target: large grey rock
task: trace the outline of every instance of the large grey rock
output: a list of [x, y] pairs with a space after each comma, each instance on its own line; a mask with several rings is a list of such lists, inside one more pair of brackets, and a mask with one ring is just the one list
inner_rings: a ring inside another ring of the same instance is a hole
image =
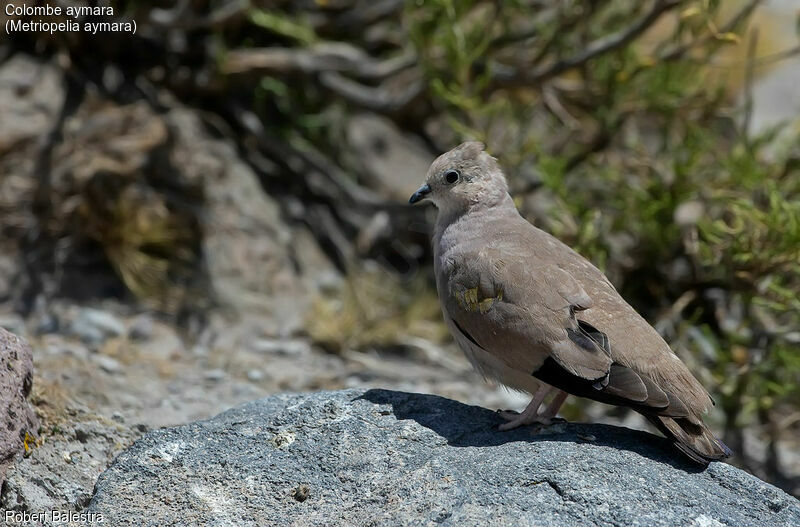
[[356, 114], [348, 120], [346, 133], [353, 163], [364, 177], [363, 184], [386, 199], [406, 203], [409, 197], [419, 186], [431, 163], [435, 157], [423, 146], [402, 132], [391, 120], [371, 114]]
[[308, 234], [303, 228], [290, 226], [283, 219], [278, 201], [265, 191], [256, 173], [239, 155], [235, 143], [211, 136], [195, 112], [179, 108], [170, 112], [165, 119], [175, 141], [170, 155], [171, 161], [188, 181], [197, 182], [202, 189], [204, 198], [202, 247], [205, 263], [216, 299], [220, 304], [235, 311], [242, 318], [253, 318], [264, 334], [282, 336], [301, 328], [314, 287], [313, 275], [332, 270], [332, 265], [315, 243], [302, 243]]
[[18, 53], [0, 63], [0, 227], [3, 233], [0, 237], [0, 302], [11, 300], [16, 302], [26, 288], [25, 266], [18, 242], [21, 233], [29, 232], [34, 224], [33, 208], [30, 204], [38, 178], [36, 172], [45, 138], [57, 121], [66, 93], [61, 71], [54, 63], [46, 62]]
[[23, 340], [0, 327], [0, 486], [4, 481], [7, 468], [28, 442], [33, 443], [38, 436], [38, 421], [27, 399], [32, 387], [33, 379], [33, 367], [31, 349]]
[[280, 395], [249, 403], [208, 420], [148, 433], [118, 457], [98, 481], [88, 512], [99, 513], [112, 525], [468, 525], [751, 526], [800, 525], [800, 507], [793, 497], [727, 464], [714, 463], [705, 471], [686, 462], [665, 440], [649, 434], [611, 426], [570, 424], [554, 426], [535, 436], [529, 428], [502, 433], [495, 430], [500, 418], [490, 411], [434, 396], [376, 390]]
[[52, 127], [65, 97], [60, 70], [55, 64], [44, 62], [22, 54], [18, 54], [3, 62], [0, 68], [0, 133], [0, 155], [12, 155], [23, 146], [33, 143]]

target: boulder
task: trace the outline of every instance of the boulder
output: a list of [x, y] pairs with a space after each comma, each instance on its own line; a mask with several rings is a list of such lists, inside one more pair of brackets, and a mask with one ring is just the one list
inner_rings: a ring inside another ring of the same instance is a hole
[[494, 412], [435, 396], [378, 390], [276, 395], [243, 405], [205, 421], [149, 432], [123, 453], [99, 479], [87, 512], [115, 525], [440, 525], [643, 526], [800, 525], [800, 506], [794, 498], [733, 466], [713, 462], [706, 470], [687, 461], [665, 440], [647, 433], [607, 425], [559, 424], [537, 431], [527, 427], [508, 432], [496, 431], [501, 420]]
[[0, 327], [0, 400], [2, 404], [0, 408], [0, 486], [5, 480], [6, 470], [16, 456], [27, 448], [33, 448], [38, 434], [38, 422], [33, 410], [27, 399], [32, 387], [33, 379], [33, 367], [31, 349], [23, 340]]
[[37, 170], [48, 135], [58, 121], [58, 117], [66, 95], [65, 85], [61, 71], [56, 64], [17, 53], [0, 61], [0, 228], [3, 234], [0, 238], [0, 302], [19, 302], [28, 285], [24, 258], [20, 248], [19, 239], [32, 230], [35, 220], [30, 202], [33, 196], [38, 178]]
[[425, 147], [400, 130], [391, 120], [371, 114], [362, 113], [355, 115], [348, 120], [346, 132], [349, 148], [354, 166], [363, 177], [365, 186], [385, 199], [406, 204], [410, 196], [422, 183], [430, 165], [435, 158]]
[[179, 169], [183, 178], [199, 186], [204, 197], [202, 220], [202, 250], [211, 288], [218, 303], [261, 329], [261, 333], [272, 336], [285, 336], [301, 329], [310, 299], [314, 292], [316, 275], [336, 271], [314, 241], [309, 243], [310, 234], [305, 228], [288, 224], [283, 218], [279, 201], [265, 190], [258, 176], [240, 155], [234, 143], [213, 136], [196, 113], [179, 107], [171, 111], [165, 119], [175, 143], [169, 157], [171, 164]]

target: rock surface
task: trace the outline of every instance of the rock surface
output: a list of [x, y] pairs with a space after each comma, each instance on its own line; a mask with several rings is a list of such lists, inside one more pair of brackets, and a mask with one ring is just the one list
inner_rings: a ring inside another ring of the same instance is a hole
[[56, 121], [65, 97], [62, 75], [55, 64], [40, 61], [22, 54], [15, 54], [0, 63], [0, 214], [2, 214], [3, 234], [0, 238], [0, 302], [17, 302], [27, 283], [20, 251], [18, 233], [30, 231], [35, 223], [32, 207], [27, 206], [33, 193], [36, 181], [35, 172], [44, 141]]
[[[315, 347], [308, 338], [273, 339], [255, 325], [229, 322], [226, 318], [211, 317], [200, 340], [185, 339], [157, 315], [134, 312], [115, 302], [93, 303], [93, 309], [102, 309], [123, 323], [128, 333], [91, 344], [71, 334], [82, 309], [70, 302], [53, 301], [40, 313], [26, 322], [0, 310], [0, 327], [13, 327], [31, 343], [36, 364], [31, 400], [40, 419], [41, 440], [28, 457], [19, 457], [8, 469], [0, 497], [0, 511], [85, 511], [98, 477], [122, 451], [149, 429], [175, 426], [211, 417], [234, 406], [275, 393], [378, 387], [417, 392], [434, 392], [443, 396], [491, 408], [523, 408], [528, 398], [482, 382], [464, 357], [455, 350], [403, 355], [391, 352], [329, 354]], [[39, 320], [50, 320], [65, 332], [39, 334]]]
[[492, 412], [435, 396], [376, 390], [354, 390], [300, 395], [278, 395], [240, 406], [209, 420], [148, 433], [118, 457], [98, 481], [88, 512], [100, 514], [113, 525], [488, 525], [580, 525], [647, 526], [800, 525], [800, 504], [787, 494], [727, 464], [713, 463], [705, 471], [687, 462], [664, 440], [643, 432], [602, 425], [560, 424], [533, 434], [530, 427], [500, 434], [495, 428], [501, 419]]
[[[86, 408], [75, 405], [67, 408], [69, 419], [45, 431], [43, 444], [33, 450], [31, 456], [11, 466], [0, 496], [0, 511], [11, 511], [41, 513], [49, 511], [69, 512], [84, 510], [92, 496], [91, 489], [98, 476], [124, 447], [130, 445], [142, 432], [135, 427], [129, 428], [120, 423], [97, 416]], [[45, 521], [38, 523], [25, 521], [7, 523], [3, 525], [61, 525], [61, 522]]]
[[0, 401], [2, 405], [0, 409], [0, 485], [4, 481], [7, 468], [17, 454], [23, 451], [26, 440], [33, 442], [38, 435], [38, 421], [27, 399], [32, 387], [33, 377], [33, 368], [31, 348], [18, 337], [0, 327]]
[[211, 136], [195, 113], [184, 109], [175, 109], [165, 118], [175, 142], [171, 157], [172, 165], [180, 168], [183, 178], [198, 184], [204, 196], [202, 227], [203, 233], [202, 247], [204, 261], [216, 300], [226, 307], [235, 310], [240, 316], [253, 319], [266, 333], [277, 336], [286, 336], [301, 327], [309, 299], [313, 293], [315, 275], [336, 271], [315, 244], [302, 243], [310, 234], [302, 228], [288, 225], [282, 218], [278, 201], [264, 192], [257, 174], [238, 154], [236, 144]]
[[409, 197], [419, 186], [435, 156], [398, 129], [391, 120], [365, 113], [353, 116], [348, 120], [347, 137], [352, 154], [360, 173], [364, 174], [366, 186], [386, 199], [406, 203]]

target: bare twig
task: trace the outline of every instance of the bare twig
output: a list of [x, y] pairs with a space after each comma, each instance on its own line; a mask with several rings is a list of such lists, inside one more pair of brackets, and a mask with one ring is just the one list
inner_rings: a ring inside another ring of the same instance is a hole
[[648, 12], [628, 27], [616, 33], [603, 37], [592, 42], [583, 50], [571, 57], [556, 61], [531, 71], [521, 71], [515, 68], [497, 66], [492, 84], [495, 88], [519, 86], [539, 83], [583, 64], [596, 57], [622, 47], [630, 42], [656, 22], [662, 14], [680, 4], [680, 0], [657, 0]]
[[557, 10], [552, 6], [542, 10], [530, 23], [528, 27], [514, 32], [506, 32], [494, 38], [489, 45], [489, 49], [495, 49], [519, 43], [529, 39], [540, 35], [543, 26], [554, 22]]
[[549, 86], [545, 86], [542, 93], [545, 106], [566, 126], [572, 129], [576, 129], [580, 127], [580, 121], [571, 115], [561, 103], [554, 89]]
[[565, 166], [565, 170], [570, 171], [587, 159], [590, 155], [603, 149], [610, 143], [625, 122], [629, 114], [626, 112], [620, 112], [610, 124], [602, 126], [585, 147], [579, 152], [571, 156], [567, 161]]
[[742, 137], [746, 145], [750, 146], [749, 135], [753, 111], [753, 86], [755, 71], [755, 55], [759, 33], [756, 27], [751, 32], [751, 36], [749, 42], [747, 58], [748, 56], [747, 65], [745, 71], [744, 100], [744, 118], [742, 124]]
[[240, 106], [231, 104], [228, 109], [236, 124], [256, 139], [258, 147], [271, 162], [278, 163], [290, 174], [304, 174], [308, 188], [318, 197], [322, 197], [329, 203], [345, 204], [347, 210], [358, 211], [358, 219], [353, 223], [361, 225], [363, 214], [371, 214], [377, 210], [386, 210], [394, 213], [411, 210], [404, 203], [396, 207], [369, 190], [360, 186], [341, 169], [338, 163], [307, 143], [297, 145], [287, 142], [267, 133], [257, 115], [251, 111]]
[[251, 6], [250, 0], [234, 0], [226, 3], [206, 16], [199, 16], [191, 11], [191, 2], [187, 0], [179, 0], [176, 5], [169, 9], [151, 8], [149, 15], [149, 22], [153, 25], [161, 28], [180, 29], [194, 29], [206, 27], [219, 27], [242, 16]]
[[423, 92], [424, 84], [420, 78], [409, 83], [405, 89], [398, 93], [393, 93], [384, 87], [373, 87], [364, 85], [349, 79], [335, 72], [327, 72], [320, 76], [321, 84], [356, 106], [383, 114], [395, 113], [407, 106], [410, 102]]
[[717, 34], [722, 34], [731, 32], [745, 20], [749, 17], [762, 0], [751, 0], [741, 8], [731, 19], [718, 29], [716, 34], [710, 34], [686, 44], [680, 45], [673, 49], [659, 56], [659, 61], [671, 61], [679, 59], [685, 55], [689, 50], [699, 45], [705, 44], [712, 39], [716, 38]]
[[[768, 54], [758, 57], [754, 57], [752, 61], [753, 65], [757, 67], [768, 65], [800, 55], [800, 45], [777, 52]], [[749, 61], [745, 60], [746, 61], [737, 60], [739, 61], [730, 61], [723, 63], [710, 62], [707, 66], [717, 68], [725, 68], [738, 69], [749, 64]]]
[[409, 49], [397, 56], [384, 60], [376, 60], [357, 47], [343, 42], [325, 42], [306, 48], [285, 48], [281, 47], [240, 49], [229, 52], [221, 68], [223, 72], [229, 74], [252, 73], [270, 73], [285, 74], [297, 72], [308, 74], [333, 71], [349, 74], [362, 79], [381, 80], [413, 65], [416, 61], [416, 54]]
[[360, 6], [355, 9], [347, 10], [341, 15], [331, 20], [338, 30], [347, 30], [355, 28], [362, 28], [366, 26], [374, 24], [382, 19], [392, 15], [402, 8], [403, 4], [403, 0], [379, 0], [368, 3], [366, 6]]

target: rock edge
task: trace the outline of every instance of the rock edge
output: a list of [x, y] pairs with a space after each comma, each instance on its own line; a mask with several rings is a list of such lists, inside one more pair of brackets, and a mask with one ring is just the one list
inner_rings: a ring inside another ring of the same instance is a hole
[[728, 464], [712, 463], [705, 471], [683, 459], [664, 439], [647, 433], [606, 425], [561, 424], [533, 433], [530, 427], [507, 432], [496, 431], [500, 419], [494, 412], [435, 396], [378, 390], [349, 390], [345, 391], [277, 395], [242, 405], [208, 420], [150, 432], [125, 451], [99, 479], [88, 512], [99, 513], [114, 525], [480, 525], [490, 524], [567, 526], [582, 525], [644, 526], [800, 525], [799, 502], [780, 490]]

